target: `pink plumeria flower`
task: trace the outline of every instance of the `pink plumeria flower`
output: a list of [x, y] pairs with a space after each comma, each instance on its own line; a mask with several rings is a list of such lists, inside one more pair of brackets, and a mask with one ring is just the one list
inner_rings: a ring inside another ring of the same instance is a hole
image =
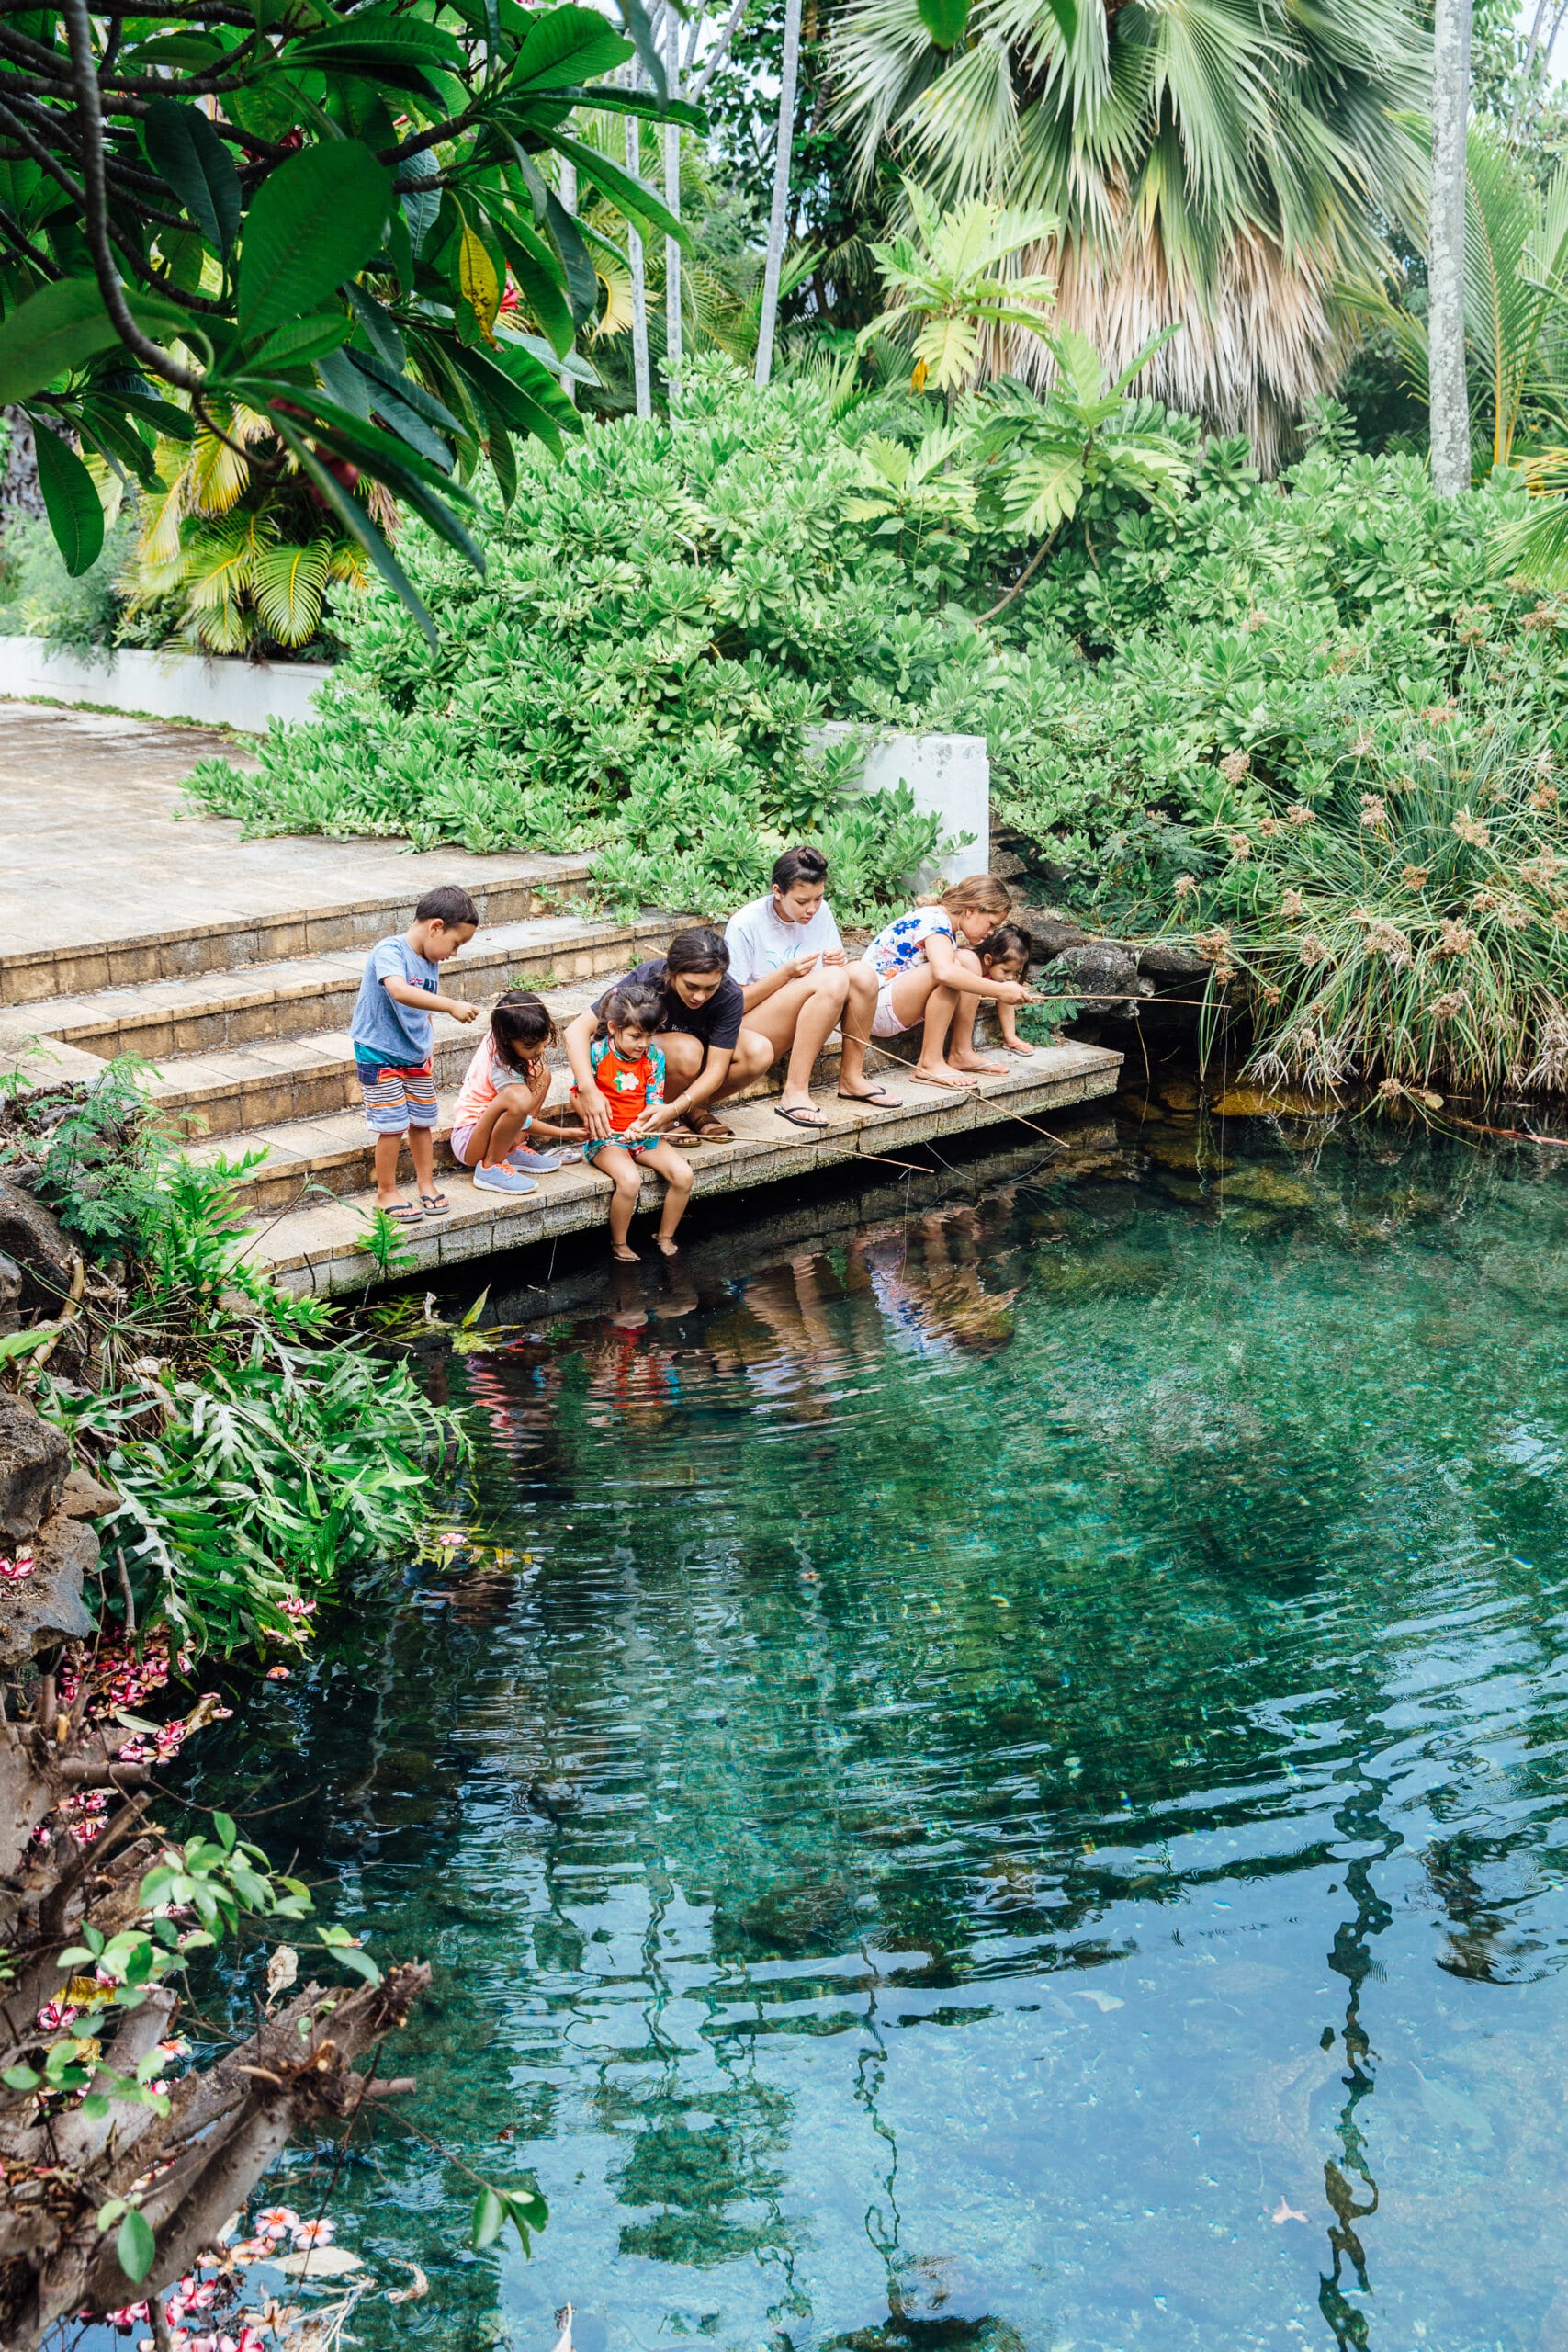
[[294, 2231], [292, 2243], [297, 2251], [330, 2244], [335, 2235], [335, 2226], [330, 2220], [319, 2219], [304, 2223]]
[[273, 1666], [266, 1669], [265, 1679], [289, 1679], [289, 1668], [283, 1665], [279, 1664]]
[[256, 2217], [257, 2229], [268, 2238], [279, 2238], [301, 2227], [301, 2216], [288, 2207], [264, 2209]]

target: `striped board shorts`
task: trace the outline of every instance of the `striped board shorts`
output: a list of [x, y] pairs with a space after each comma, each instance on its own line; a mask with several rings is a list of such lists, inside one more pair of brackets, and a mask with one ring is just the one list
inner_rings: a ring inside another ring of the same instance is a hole
[[406, 1068], [359, 1063], [358, 1069], [367, 1123], [374, 1134], [404, 1134], [411, 1126], [434, 1128], [437, 1122], [437, 1099], [431, 1062]]

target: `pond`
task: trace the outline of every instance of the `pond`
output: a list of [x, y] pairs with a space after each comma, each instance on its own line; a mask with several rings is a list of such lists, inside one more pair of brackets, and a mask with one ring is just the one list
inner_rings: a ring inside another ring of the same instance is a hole
[[[369, 1589], [289, 1682], [263, 1685], [225, 1733], [225, 1785], [276, 1850], [291, 1837], [337, 1917], [438, 1973], [406, 2041], [412, 2124], [350, 2155], [334, 2205], [344, 2243], [430, 2273], [428, 2300], [353, 2324], [363, 2343], [547, 2347], [569, 2300], [581, 2352], [671, 2345], [1231, 2352], [1254, 2346], [1562, 2352], [1568, 2346], [1568, 1627], [1567, 1152], [1491, 1158], [1461, 1142], [1304, 1118], [1199, 1117], [1182, 1088], [1048, 1144], [843, 1210], [807, 1206], [773, 1236], [720, 1237], [607, 1293], [517, 1294], [449, 1380], [478, 1409], [479, 1453], [451, 1498], [446, 1557]], [[463, 2256], [463, 2164], [491, 2178], [534, 2177], [552, 2209], [530, 2262], [513, 2245]], [[274, 2180], [304, 2205], [306, 2151]]]

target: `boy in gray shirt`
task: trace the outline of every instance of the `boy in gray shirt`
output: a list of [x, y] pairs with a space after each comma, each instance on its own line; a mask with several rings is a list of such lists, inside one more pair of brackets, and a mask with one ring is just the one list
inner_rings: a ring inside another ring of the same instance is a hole
[[[368, 1124], [376, 1139], [377, 1206], [405, 1226], [447, 1213], [449, 1203], [434, 1180], [433, 1136], [438, 1112], [433, 1072], [433, 1013], [439, 1011], [467, 1024], [477, 1019], [479, 1007], [438, 993], [439, 967], [472, 939], [479, 919], [470, 895], [457, 886], [443, 886], [420, 899], [409, 931], [379, 941], [368, 956], [350, 1029]], [[398, 1189], [398, 1168], [406, 1136], [421, 1195], [417, 1205], [402, 1200]]]

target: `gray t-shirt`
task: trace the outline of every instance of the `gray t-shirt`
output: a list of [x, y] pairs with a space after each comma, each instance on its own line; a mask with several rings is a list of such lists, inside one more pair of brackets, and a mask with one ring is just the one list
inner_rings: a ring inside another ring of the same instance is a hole
[[356, 1060], [361, 1066], [416, 1068], [430, 1060], [433, 1042], [433, 1019], [427, 1012], [394, 1001], [382, 983], [389, 977], [403, 980], [434, 995], [439, 991], [439, 966], [416, 953], [403, 935], [393, 935], [379, 942], [368, 956], [350, 1029]]

